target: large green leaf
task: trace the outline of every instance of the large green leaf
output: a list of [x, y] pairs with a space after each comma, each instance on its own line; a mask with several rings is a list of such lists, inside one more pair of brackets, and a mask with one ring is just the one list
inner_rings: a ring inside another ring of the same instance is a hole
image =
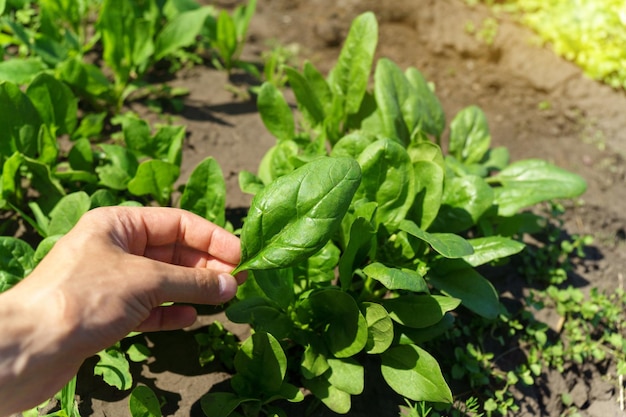
[[194, 170], [188, 180], [180, 201], [180, 207], [195, 213], [220, 226], [225, 226], [225, 216], [226, 184], [220, 166], [214, 158], [208, 157], [199, 164]]
[[354, 159], [325, 157], [313, 161], [292, 172], [275, 180], [254, 197], [247, 217], [242, 230], [242, 260], [235, 272], [247, 269], [268, 269], [292, 266], [320, 250], [339, 227], [360, 182], [360, 168]]
[[371, 68], [378, 39], [378, 27], [375, 15], [371, 12], [366, 12], [353, 20], [351, 27], [335, 67], [331, 71], [328, 78], [329, 84], [334, 94], [344, 98], [345, 108], [345, 113], [349, 114], [356, 113], [359, 109], [368, 84]]
[[384, 379], [392, 389], [401, 395], [414, 401], [425, 401], [439, 403], [452, 403], [453, 399], [450, 389], [444, 379], [437, 361], [426, 351], [416, 345], [398, 345], [381, 354], [382, 362], [381, 368]]
[[348, 294], [342, 291], [330, 289], [314, 292], [308, 299], [317, 323], [328, 323], [324, 328], [323, 337], [329, 350], [338, 358], [345, 358], [353, 356], [359, 352], [365, 347], [368, 337], [367, 323], [353, 298]]
[[520, 210], [540, 202], [556, 199], [577, 197], [585, 192], [587, 185], [583, 178], [573, 173], [553, 165], [546, 161], [537, 159], [530, 159], [513, 163], [496, 175], [491, 181], [500, 183], [501, 187], [495, 187], [495, 202], [498, 207], [498, 214], [502, 216], [512, 216]]

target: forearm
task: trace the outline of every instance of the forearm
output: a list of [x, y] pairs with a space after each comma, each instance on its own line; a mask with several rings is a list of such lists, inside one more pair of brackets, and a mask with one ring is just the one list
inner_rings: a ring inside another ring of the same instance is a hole
[[75, 358], [58, 348], [63, 342], [63, 324], [54, 326], [50, 318], [52, 309], [50, 304], [37, 303], [40, 305], [24, 302], [20, 296], [20, 291], [16, 288], [0, 295], [0, 416], [4, 416], [33, 407], [55, 394], [72, 376], [76, 369]]

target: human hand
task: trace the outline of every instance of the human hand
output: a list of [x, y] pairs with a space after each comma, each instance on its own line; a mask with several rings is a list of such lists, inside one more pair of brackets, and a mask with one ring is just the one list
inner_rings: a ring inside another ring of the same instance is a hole
[[[237, 284], [243, 283], [244, 276], [233, 277], [229, 274], [240, 260], [240, 243], [236, 236], [189, 212], [168, 208], [109, 207], [89, 211], [70, 232], [62, 238], [29, 276], [12, 289], [0, 295], [0, 332], [5, 340], [0, 342], [0, 394], [0, 413], [13, 412], [35, 405], [57, 392], [77, 371], [84, 359], [113, 344], [134, 330], [147, 331], [176, 329], [191, 325], [197, 317], [194, 308], [186, 305], [160, 306], [167, 301], [198, 304], [218, 304], [228, 301], [235, 295]], [[5, 390], [5, 382], [15, 388], [12, 395]], [[12, 372], [2, 372], [2, 367]], [[13, 359], [6, 352], [13, 353]]]

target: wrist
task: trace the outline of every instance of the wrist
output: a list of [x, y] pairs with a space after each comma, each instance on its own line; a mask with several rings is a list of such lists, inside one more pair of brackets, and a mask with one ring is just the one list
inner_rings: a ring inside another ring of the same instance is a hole
[[[70, 326], [55, 320], [55, 308], [51, 304], [55, 300], [45, 300], [33, 293], [29, 294], [17, 287], [0, 295], [0, 370], [0, 416], [21, 411], [33, 407], [54, 395], [73, 375], [80, 364], [73, 355], [64, 348], [71, 331]], [[23, 297], [24, 293], [29, 297]]]

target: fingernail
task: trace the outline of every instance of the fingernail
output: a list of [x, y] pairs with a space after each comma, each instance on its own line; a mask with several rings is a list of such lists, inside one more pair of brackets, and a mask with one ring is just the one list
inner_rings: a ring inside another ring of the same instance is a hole
[[236, 295], [237, 289], [237, 282], [235, 278], [231, 275], [226, 273], [222, 273], [218, 275], [219, 284], [219, 288], [220, 300], [227, 301], [231, 299]]

